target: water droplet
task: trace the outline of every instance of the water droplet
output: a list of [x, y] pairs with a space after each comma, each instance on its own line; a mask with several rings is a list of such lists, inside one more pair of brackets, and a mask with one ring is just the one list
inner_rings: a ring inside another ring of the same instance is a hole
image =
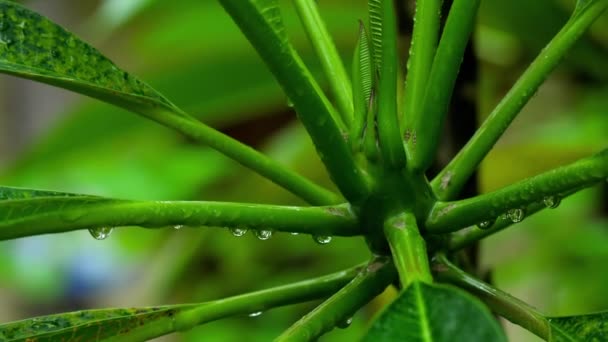
[[477, 227], [480, 229], [485, 230], [483, 229], [488, 229], [494, 225], [495, 221], [493, 220], [486, 220], [488, 221], [483, 221], [477, 224]]
[[245, 228], [231, 227], [229, 229], [232, 235], [236, 237], [241, 237], [243, 236], [247, 233], [247, 229]]
[[291, 232], [290, 234], [294, 236], [296, 236], [300, 234], [301, 233], [295, 232]]
[[271, 238], [273, 233], [271, 230], [257, 230], [254, 232], [256, 237], [260, 240], [267, 240]]
[[256, 311], [258, 312], [253, 312], [249, 314], [248, 313], [248, 317], [258, 317], [262, 315], [264, 313], [261, 311]]
[[110, 227], [100, 227], [98, 228], [93, 228], [89, 229], [89, 233], [97, 240], [102, 240], [106, 239], [110, 235], [114, 228]]
[[521, 208], [514, 208], [516, 209], [512, 209], [507, 212], [507, 217], [514, 223], [518, 223], [522, 221], [524, 219], [525, 215], [525, 210]]
[[184, 228], [184, 225], [175, 225], [172, 227], [176, 230], [178, 230]]
[[553, 196], [547, 196], [543, 198], [543, 202], [546, 207], [549, 208], [553, 209], [557, 208], [560, 204], [561, 203], [561, 199], [559, 197]]
[[352, 323], [353, 319], [353, 317], [351, 317], [343, 321], [338, 323], [337, 326], [338, 328], [345, 329], [349, 327]]
[[332, 238], [331, 236], [313, 236], [314, 240], [319, 244], [323, 245], [327, 244], [331, 242]]
[[293, 101], [289, 98], [287, 100], [287, 107], [292, 108], [294, 107], [294, 105]]

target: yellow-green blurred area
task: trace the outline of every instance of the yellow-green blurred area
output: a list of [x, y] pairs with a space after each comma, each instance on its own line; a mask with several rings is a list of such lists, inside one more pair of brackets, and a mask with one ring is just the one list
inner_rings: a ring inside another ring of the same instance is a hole
[[[307, 235], [275, 234], [269, 241], [259, 241], [250, 233], [238, 239], [222, 228], [145, 229], [130, 227], [116, 229], [107, 240], [96, 241], [85, 231], [0, 242], [0, 322], [40, 315], [88, 308], [141, 306], [206, 301], [326, 274], [365, 261], [370, 255], [362, 238], [334, 238], [329, 245], [318, 245]], [[134, 199], [167, 200], [226, 200], [244, 202], [303, 204], [292, 195], [206, 147], [197, 145], [165, 128], [117, 108], [44, 85], [4, 76], [0, 77], [0, 184]], [[134, 73], [201, 120], [248, 143], [321, 184], [331, 186], [327, 176], [281, 90], [255, 52], [215, 0], [108, 0], [102, 1], [34, 0], [23, 3], [60, 23], [95, 46], [124, 69]], [[552, 315], [568, 315], [608, 309], [608, 273], [603, 271], [608, 261], [607, 183], [564, 200], [559, 208], [538, 214], [482, 243], [482, 263], [497, 286]], [[608, 146], [608, 15], [603, 16], [565, 59], [508, 130], [480, 168], [479, 185], [484, 193], [599, 151]], [[481, 75], [474, 94], [479, 102], [480, 119], [489, 113], [536, 55], [565, 22], [574, 1], [548, 0], [483, 0], [474, 41]], [[165, 339], [169, 341], [269, 341], [318, 303], [308, 303], [269, 311], [258, 317], [239, 317], [219, 321]], [[366, 1], [320, 0], [319, 6], [348, 65], [358, 31], [358, 19], [366, 19]], [[375, 312], [392, 297], [390, 292], [355, 315], [351, 328], [337, 329], [323, 337], [322, 341], [351, 341], [364, 332]], [[283, 1], [288, 31], [307, 64], [324, 84], [320, 67], [288, 1]], [[531, 335], [509, 325], [512, 341], [536, 340]], [[407, 52], [407, 39], [402, 40], [402, 51]]]

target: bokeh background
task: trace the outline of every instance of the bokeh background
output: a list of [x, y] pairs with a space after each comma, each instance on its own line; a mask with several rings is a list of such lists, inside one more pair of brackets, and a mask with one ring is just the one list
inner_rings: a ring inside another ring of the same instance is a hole
[[[370, 256], [362, 238], [334, 238], [329, 245], [317, 245], [310, 237], [276, 233], [270, 241], [260, 241], [250, 234], [238, 239], [225, 230], [192, 228], [149, 230], [127, 227], [118, 229], [105, 241], [96, 241], [85, 231], [0, 242], [0, 322], [46, 314], [88, 308], [141, 306], [210, 300], [333, 272], [366, 260]], [[57, 190], [133, 199], [170, 200], [227, 200], [245, 202], [302, 204], [298, 199], [219, 154], [133, 114], [69, 92], [7, 76], [0, 76], [0, 183], [4, 185]], [[21, 2], [49, 17], [91, 43], [123, 68], [142, 78], [186, 110], [207, 123], [259, 149], [321, 184], [329, 185], [328, 178], [280, 88], [255, 53], [215, 0], [107, 0], [103, 1], [35, 0]], [[602, 184], [564, 200], [560, 207], [534, 216], [481, 243], [481, 266], [497, 286], [553, 315], [570, 315], [608, 309], [608, 272], [603, 271], [608, 261], [608, 184]], [[599, 151], [608, 144], [608, 15], [603, 15], [529, 103], [485, 161], [478, 172], [479, 191], [486, 192]], [[574, 0], [483, 0], [474, 39], [475, 65], [479, 72], [476, 84], [466, 92], [478, 103], [479, 120], [483, 119], [531, 61], [567, 19]], [[258, 317], [237, 317], [216, 322], [162, 340], [173, 341], [207, 341], [270, 340], [318, 303], [308, 303], [269, 311]], [[348, 64], [358, 32], [358, 19], [366, 19], [366, 1], [321, 0], [319, 5], [338, 46]], [[364, 332], [375, 312], [395, 295], [392, 289], [357, 314], [350, 328], [336, 330], [323, 337], [323, 341], [353, 340]], [[320, 67], [288, 1], [283, 1], [288, 31], [309, 67], [319, 76]], [[531, 334], [505, 322], [512, 341], [537, 341]], [[404, 34], [401, 44], [405, 56], [409, 37]], [[411, 3], [405, 3], [404, 17], [411, 12]]]

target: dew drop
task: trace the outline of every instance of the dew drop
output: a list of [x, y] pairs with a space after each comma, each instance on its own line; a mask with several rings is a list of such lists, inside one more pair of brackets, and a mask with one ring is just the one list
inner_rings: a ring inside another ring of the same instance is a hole
[[555, 209], [556, 208], [560, 205], [561, 201], [562, 200], [558, 197], [554, 196], [547, 196], [543, 198], [543, 202], [546, 207], [551, 209]]
[[175, 225], [172, 227], [176, 230], [179, 230], [185, 227], [183, 226], [185, 225]]
[[102, 240], [106, 239], [110, 235], [114, 228], [110, 227], [99, 227], [97, 228], [93, 228], [89, 229], [89, 233], [97, 240]]
[[271, 238], [273, 233], [271, 230], [257, 230], [254, 232], [256, 237], [260, 240], [267, 240]]
[[292, 100], [288, 98], [287, 101], [287, 107], [292, 108], [294, 108], [294, 104]]
[[518, 223], [522, 221], [524, 219], [525, 215], [525, 210], [521, 208], [514, 208], [516, 209], [512, 209], [507, 212], [507, 217], [514, 223]]
[[345, 329], [349, 327], [352, 323], [353, 319], [353, 317], [351, 317], [343, 321], [338, 323], [337, 326], [337, 327], [341, 329]]
[[318, 244], [323, 245], [327, 244], [331, 242], [332, 238], [331, 236], [314, 236], [313, 238]]
[[253, 312], [249, 314], [248, 313], [248, 317], [258, 317], [262, 315], [264, 313], [261, 311], [256, 311], [258, 312]]
[[241, 237], [243, 236], [247, 233], [247, 229], [245, 228], [231, 227], [229, 229], [232, 235], [236, 237]]
[[478, 228], [483, 230], [488, 229], [494, 225], [495, 221], [491, 220], [486, 220], [488, 221], [483, 221], [477, 224], [477, 226]]
[[291, 232], [290, 234], [294, 236], [296, 236], [300, 234], [301, 233], [295, 232]]

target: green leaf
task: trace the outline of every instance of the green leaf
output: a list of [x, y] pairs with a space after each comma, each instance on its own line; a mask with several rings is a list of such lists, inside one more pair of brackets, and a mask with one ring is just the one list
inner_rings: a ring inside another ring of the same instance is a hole
[[32, 318], [0, 325], [0, 341], [7, 341], [23, 340], [40, 342], [45, 341], [77, 340], [84, 341], [98, 341], [123, 335], [137, 327], [154, 323], [159, 324], [171, 324], [172, 317], [178, 312], [193, 305], [185, 305], [183, 306], [170, 306], [143, 308], [87, 310]]
[[360, 21], [359, 36], [358, 41], [355, 49], [352, 68], [353, 90], [354, 112], [354, 122], [351, 128], [351, 141], [354, 151], [360, 150], [362, 146], [363, 132], [366, 124], [372, 89], [372, 66], [368, 34], [363, 23]]
[[486, 307], [473, 297], [456, 288], [444, 285], [431, 285], [419, 282], [414, 282], [376, 319], [364, 340], [369, 341], [409, 341], [440, 342], [444, 341], [455, 342], [485, 341], [490, 342], [507, 340], [498, 323]]
[[157, 117], [160, 113], [172, 112], [184, 116], [188, 116], [154, 89], [130, 74], [120, 69], [100, 52], [61, 27], [42, 16], [20, 5], [4, 0], [0, 0], [0, 72], [57, 86], [99, 99], [153, 118]]
[[65, 197], [82, 196], [77, 194], [60, 192], [41, 190], [37, 190], [21, 188], [11, 187], [0, 187], [0, 201], [12, 200], [23, 199], [30, 199], [40, 197]]
[[551, 328], [551, 336], [550, 341], [560, 342], [587, 341], [595, 341], [599, 342], [608, 340], [608, 312], [602, 312], [593, 314], [576, 316], [548, 318]]
[[375, 63], [376, 69], [378, 71], [382, 69], [382, 54], [383, 21], [383, 17], [382, 0], [368, 0], [369, 19], [371, 38], [372, 55]]

